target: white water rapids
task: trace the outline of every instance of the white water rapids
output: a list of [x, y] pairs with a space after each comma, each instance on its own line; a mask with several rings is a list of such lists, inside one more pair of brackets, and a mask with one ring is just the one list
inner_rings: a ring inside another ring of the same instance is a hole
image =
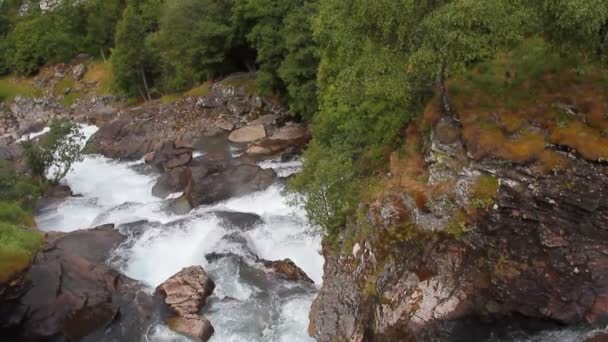
[[[150, 195], [157, 175], [148, 172], [142, 162], [125, 163], [94, 155], [85, 157], [82, 162], [76, 163], [63, 181], [79, 197], [71, 197], [43, 209], [36, 218], [40, 229], [47, 231], [70, 231], [90, 228], [106, 223], [114, 223], [121, 231], [129, 236], [129, 240], [114, 252], [110, 264], [132, 278], [142, 281], [152, 290], [158, 285], [183, 268], [194, 265], [202, 265], [216, 283], [216, 290], [208, 300], [203, 312], [216, 329], [211, 341], [282, 341], [291, 342], [312, 340], [307, 333], [309, 311], [316, 289], [303, 289], [296, 285], [276, 285], [270, 290], [259, 285], [260, 279], [247, 279], [247, 266], [226, 258], [210, 264], [204, 256], [209, 253], [231, 253], [242, 255], [252, 252], [261, 258], [271, 260], [289, 258], [320, 286], [322, 275], [323, 258], [320, 254], [320, 237], [307, 225], [303, 211], [299, 208], [291, 206], [283, 184], [278, 182], [266, 190], [226, 201], [212, 206], [200, 207], [185, 216], [169, 214], [164, 209], [166, 202]], [[259, 215], [264, 221], [249, 230], [239, 231], [240, 240], [235, 241], [225, 238], [236, 230], [223, 224], [213, 213], [218, 211], [253, 213]], [[146, 338], [151, 341], [177, 341], [186, 340], [160, 323], [150, 328]], [[273, 167], [283, 176], [298, 170], [299, 163], [266, 163], [261, 167]], [[87, 139], [96, 131], [95, 127], [82, 127]], [[126, 223], [146, 220], [135, 228]]]

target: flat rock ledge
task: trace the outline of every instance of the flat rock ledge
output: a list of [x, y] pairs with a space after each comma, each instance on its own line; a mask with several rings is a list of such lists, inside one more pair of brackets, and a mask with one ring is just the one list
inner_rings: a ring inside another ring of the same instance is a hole
[[170, 329], [178, 333], [189, 336], [201, 341], [206, 341], [214, 334], [214, 329], [209, 321], [205, 318], [198, 315], [198, 313], [205, 303], [205, 301], [212, 293], [215, 287], [214, 283], [208, 276], [201, 266], [191, 266], [182, 270], [157, 287], [156, 291], [163, 297], [165, 302], [171, 310], [173, 314], [166, 322]]

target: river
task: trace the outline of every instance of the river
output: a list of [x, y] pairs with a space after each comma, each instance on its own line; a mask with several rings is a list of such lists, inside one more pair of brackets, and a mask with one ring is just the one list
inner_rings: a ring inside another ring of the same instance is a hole
[[[199, 265], [204, 267], [216, 284], [216, 288], [202, 311], [216, 329], [211, 341], [312, 341], [307, 332], [310, 306], [322, 279], [323, 261], [320, 235], [308, 225], [302, 208], [293, 206], [282, 179], [266, 190], [213, 205], [200, 207], [183, 216], [168, 213], [165, 209], [168, 200], [161, 200], [152, 196], [151, 191], [157, 176], [142, 161], [120, 162], [96, 155], [89, 155], [75, 165], [62, 182], [70, 186], [76, 197], [71, 197], [42, 209], [36, 217], [39, 228], [45, 231], [61, 231], [66, 232], [94, 227], [106, 223], [112, 223], [130, 238], [114, 251], [108, 263], [128, 276], [146, 284], [150, 291], [184, 267]], [[251, 253], [268, 260], [291, 259], [316, 283], [312, 286], [268, 281], [259, 277], [259, 271], [251, 260]], [[150, 328], [142, 340], [155, 341], [188, 341], [159, 322]], [[238, 217], [238, 213], [251, 213], [259, 215], [262, 220], [251, 227], [225, 223], [225, 215]], [[264, 162], [260, 166], [274, 168], [280, 176], [287, 176], [299, 170], [299, 162], [282, 163]], [[211, 253], [228, 253], [232, 256], [210, 263], [205, 256]], [[97, 129], [93, 126], [83, 126], [84, 135], [89, 138]]]

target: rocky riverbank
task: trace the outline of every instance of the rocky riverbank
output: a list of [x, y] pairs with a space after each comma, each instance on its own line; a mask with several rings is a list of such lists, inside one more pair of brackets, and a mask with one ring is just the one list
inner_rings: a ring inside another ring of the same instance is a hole
[[[341, 236], [341, 245], [326, 245], [323, 252], [326, 260], [323, 287], [313, 306], [309, 331], [318, 341], [421, 341], [484, 340], [501, 333], [499, 326], [524, 321], [531, 331], [575, 324], [601, 326], [608, 317], [608, 279], [605, 275], [608, 264], [608, 168], [604, 163], [592, 162], [556, 147], [554, 151], [568, 161], [569, 167], [544, 173], [533, 167], [516, 165], [500, 160], [476, 160], [462, 143], [460, 126], [453, 120], [443, 119], [435, 127], [425, 158], [429, 186], [448, 184], [451, 191], [438, 191], [426, 201], [417, 201], [415, 192], [395, 186], [365, 207], [366, 219], [359, 222], [356, 234]], [[388, 178], [402, 177], [395, 165]]]
[[[90, 141], [86, 150], [119, 159], [138, 159], [146, 157], [138, 172], [153, 175], [156, 184], [148, 190], [163, 207], [163, 213], [167, 211], [183, 218], [166, 224], [165, 230], [170, 231], [192, 219], [188, 214], [192, 209], [202, 205], [214, 205], [218, 202], [268, 189], [278, 179], [274, 169], [259, 167], [258, 162], [265, 159], [290, 160], [300, 152], [310, 138], [306, 127], [290, 121], [289, 112], [255, 95], [247, 95], [239, 88], [223, 88], [218, 85], [210, 96], [185, 98], [171, 104], [155, 102], [136, 108], [126, 108], [118, 103], [104, 109], [102, 117], [90, 112], [84, 115], [77, 105], [70, 108], [60, 107], [50, 96], [47, 100], [16, 98], [4, 115], [11, 118], [4, 143], [0, 150], [2, 159], [19, 164], [21, 159], [18, 137], [26, 133], [39, 131], [54, 117], [70, 118], [83, 123], [95, 123], [101, 128]], [[163, 321], [175, 332], [205, 341], [213, 335], [214, 327], [202, 314], [207, 297], [214, 303], [227, 301], [212, 295], [217, 270], [208, 275], [199, 264], [186, 265], [152, 292], [149, 284], [128, 277], [121, 272], [120, 262], [108, 263], [111, 258], [117, 259], [117, 249], [128, 248], [145, 230], [164, 225], [158, 222], [139, 221], [136, 217], [125, 222], [138, 221], [120, 225], [108, 224], [97, 228], [61, 233], [45, 233], [45, 244], [26, 271], [0, 287], [1, 316], [0, 323], [0, 337], [16, 341], [59, 339], [88, 341], [109, 340], [138, 340]], [[226, 238], [227, 243], [237, 243], [247, 252], [243, 255], [234, 252], [209, 254], [208, 261], [212, 268], [238, 266], [256, 287], [284, 299], [292, 292], [309, 295], [315, 291], [311, 278], [291, 260], [264, 260], [249, 246], [243, 234], [266, 224], [263, 218], [255, 214], [227, 211], [219, 212], [215, 215], [229, 233]], [[71, 201], [95, 201], [65, 186], [50, 189], [38, 206], [40, 213], [57, 210], [58, 206]], [[106, 217], [119, 208], [134, 204], [127, 202], [100, 211], [98, 219]], [[189, 304], [180, 300], [186, 295], [195, 301]], [[166, 198], [172, 194], [182, 192], [182, 197]], [[72, 71], [65, 71], [65, 75], [52, 77], [71, 77]], [[78, 222], [85, 229], [88, 222]]]

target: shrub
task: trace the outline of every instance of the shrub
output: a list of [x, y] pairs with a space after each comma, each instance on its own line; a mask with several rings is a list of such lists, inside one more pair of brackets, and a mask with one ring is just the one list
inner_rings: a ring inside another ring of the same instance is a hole
[[0, 222], [8, 223], [20, 226], [29, 226], [33, 225], [33, 220], [30, 214], [29, 214], [20, 207], [18, 203], [14, 202], [0, 202]]
[[77, 125], [71, 122], [58, 120], [54, 120], [51, 124], [49, 133], [40, 144], [36, 144], [31, 141], [27, 141], [23, 143], [24, 151], [24, 156], [26, 164], [34, 176], [42, 178], [49, 176], [52, 183], [58, 183], [69, 171], [74, 162], [82, 160], [82, 148], [81, 143], [83, 139], [83, 135], [80, 131]]

